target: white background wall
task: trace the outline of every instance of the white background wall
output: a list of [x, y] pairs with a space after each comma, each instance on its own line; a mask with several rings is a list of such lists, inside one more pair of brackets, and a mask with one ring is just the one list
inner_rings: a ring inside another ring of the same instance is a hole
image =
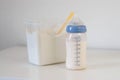
[[97, 48], [111, 48], [120, 49], [120, 35], [119, 37], [120, 31], [120, 0], [0, 0], [0, 50], [6, 48], [13, 46], [26, 44], [25, 31], [25, 27], [26, 25], [24, 23], [26, 19], [34, 20], [38, 20], [40, 21], [44, 20], [60, 21], [65, 19], [68, 15], [70, 11], [75, 11], [81, 18], [87, 26], [88, 28], [88, 47]]

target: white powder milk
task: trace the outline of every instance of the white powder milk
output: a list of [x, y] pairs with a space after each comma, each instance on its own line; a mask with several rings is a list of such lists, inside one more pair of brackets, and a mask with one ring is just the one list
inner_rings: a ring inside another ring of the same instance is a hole
[[64, 62], [65, 60], [65, 52], [66, 54], [65, 45], [65, 38], [61, 37], [56, 37], [50, 36], [47, 32], [47, 30], [41, 30], [41, 31], [38, 29], [30, 31], [31, 30], [27, 29], [27, 40], [28, 54], [29, 62], [33, 64], [40, 65], [44, 65], [56, 63], [60, 62]]
[[64, 62], [66, 57], [66, 40], [65, 35], [63, 36], [56, 37], [56, 43], [55, 48], [56, 46], [55, 50], [56, 48], [56, 52], [55, 55], [56, 53], [56, 58], [57, 62]]

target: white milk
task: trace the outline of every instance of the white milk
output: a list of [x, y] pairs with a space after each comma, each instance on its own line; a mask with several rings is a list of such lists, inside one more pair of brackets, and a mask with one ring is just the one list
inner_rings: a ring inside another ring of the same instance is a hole
[[[66, 62], [67, 60], [66, 65], [68, 69], [82, 69], [86, 68], [86, 41], [82, 41], [80, 42], [80, 46], [76, 47], [80, 49], [79, 52], [80, 50], [80, 54], [78, 55], [75, 54], [76, 49], [75, 42], [71, 41], [67, 42], [66, 41], [67, 53], [68, 53], [66, 59], [67, 59]], [[76, 63], [80, 64], [81, 65], [76, 65]], [[80, 62], [76, 62], [76, 60], [78, 61]], [[78, 57], [79, 56], [79, 58], [75, 58]]]

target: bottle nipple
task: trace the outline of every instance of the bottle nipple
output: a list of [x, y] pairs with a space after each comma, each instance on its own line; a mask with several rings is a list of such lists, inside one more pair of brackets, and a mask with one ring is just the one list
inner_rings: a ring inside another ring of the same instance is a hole
[[79, 16], [75, 15], [74, 15], [70, 23], [68, 24], [71, 25], [84, 25], [84, 23], [80, 20]]

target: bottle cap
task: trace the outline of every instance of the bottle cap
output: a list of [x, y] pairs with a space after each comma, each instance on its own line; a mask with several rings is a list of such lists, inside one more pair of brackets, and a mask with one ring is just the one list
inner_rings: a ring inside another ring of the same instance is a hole
[[68, 25], [66, 29], [67, 32], [70, 33], [85, 33], [87, 30], [85, 25]]

